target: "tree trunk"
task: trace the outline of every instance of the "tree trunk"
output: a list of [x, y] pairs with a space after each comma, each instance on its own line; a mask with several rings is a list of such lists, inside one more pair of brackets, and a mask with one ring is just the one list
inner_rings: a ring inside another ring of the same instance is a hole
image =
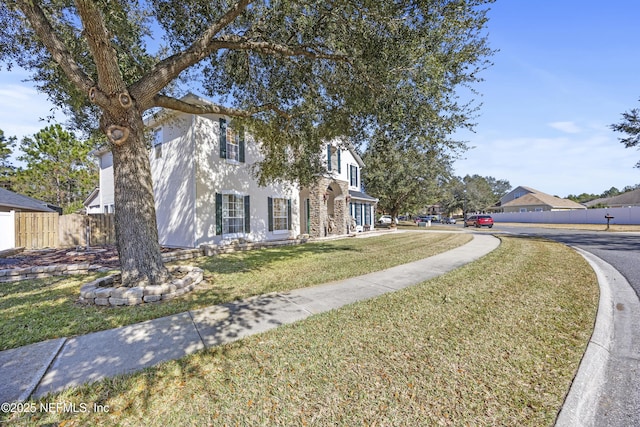
[[[121, 141], [112, 143], [114, 179], [115, 225], [116, 238], [122, 274], [122, 285], [130, 287], [162, 284], [168, 281], [169, 274], [163, 263], [158, 237], [154, 197], [149, 159], [144, 134], [144, 127], [141, 113], [134, 107], [123, 113], [126, 120], [110, 118], [106, 112], [102, 119], [102, 126], [105, 131], [115, 124], [128, 129], [128, 135]], [[126, 126], [121, 125], [126, 121]]]

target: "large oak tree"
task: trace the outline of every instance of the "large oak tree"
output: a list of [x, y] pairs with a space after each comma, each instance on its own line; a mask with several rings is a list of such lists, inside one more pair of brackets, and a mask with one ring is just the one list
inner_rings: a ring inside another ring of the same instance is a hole
[[[394, 1], [364, 0], [209, 0], [118, 0], [5, 0], [0, 6], [0, 58], [8, 65], [15, 63], [33, 71], [33, 79], [56, 104], [72, 114], [78, 127], [99, 129], [106, 134], [114, 159], [116, 231], [124, 284], [130, 286], [161, 283], [168, 278], [158, 243], [152, 184], [142, 114], [162, 108], [197, 114], [219, 113], [241, 120], [260, 141], [265, 157], [258, 170], [260, 180], [293, 179], [306, 184], [319, 174], [320, 142], [342, 134], [358, 144], [392, 121], [399, 124], [394, 133], [434, 134], [466, 122], [470, 108], [456, 98], [455, 88], [475, 82], [490, 53], [484, 32], [487, 0], [416, 0]], [[192, 105], [179, 100], [188, 87], [217, 101], [211, 106]], [[164, 41], [159, 49], [148, 48], [160, 38]]]

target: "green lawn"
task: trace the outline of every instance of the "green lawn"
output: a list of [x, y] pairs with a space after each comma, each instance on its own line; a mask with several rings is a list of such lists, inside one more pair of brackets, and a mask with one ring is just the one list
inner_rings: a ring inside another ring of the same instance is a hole
[[0, 351], [48, 339], [78, 335], [121, 326], [270, 292], [290, 290], [363, 274], [427, 257], [459, 246], [469, 241], [472, 236], [463, 234], [419, 233], [393, 233], [364, 239], [353, 238], [268, 249], [194, 259], [184, 263], [197, 265], [205, 270], [205, 280], [195, 291], [175, 300], [133, 307], [105, 307], [76, 305], [80, 286], [98, 276], [68, 276], [0, 284]]
[[328, 426], [341, 425], [552, 426], [575, 373], [591, 333], [597, 307], [598, 291], [595, 275], [581, 256], [563, 245], [539, 239], [501, 236], [502, 246], [480, 260], [419, 285], [335, 310], [221, 347], [162, 364], [133, 375], [115, 378], [49, 397], [44, 401], [108, 408], [105, 413], [34, 413], [10, 420], [17, 425], [57, 423], [68, 425], [203, 425]]

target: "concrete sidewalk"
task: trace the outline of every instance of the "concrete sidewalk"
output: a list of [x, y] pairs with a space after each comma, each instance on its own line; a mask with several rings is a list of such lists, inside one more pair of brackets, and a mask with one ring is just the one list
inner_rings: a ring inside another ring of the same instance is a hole
[[274, 293], [152, 320], [136, 324], [75, 337], [50, 340], [0, 352], [0, 402], [22, 401], [32, 397], [36, 398], [74, 386], [140, 370], [163, 361], [177, 359], [203, 349], [227, 343], [354, 302], [374, 297], [420, 283], [480, 258], [498, 247], [499, 239], [487, 234], [474, 234], [474, 239], [465, 245], [441, 254], [378, 272], [318, 286], [281, 293]]

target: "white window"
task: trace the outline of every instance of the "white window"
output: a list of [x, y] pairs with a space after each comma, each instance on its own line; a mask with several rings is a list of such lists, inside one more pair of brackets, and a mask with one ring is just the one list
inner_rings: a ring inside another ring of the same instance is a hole
[[273, 216], [273, 231], [277, 231], [288, 230], [288, 203], [287, 199], [281, 198], [274, 198], [272, 202], [273, 204], [272, 208]]
[[336, 147], [329, 144], [327, 146], [327, 167], [328, 171], [334, 171], [340, 174], [341, 172], [341, 151]]
[[354, 165], [350, 165], [350, 185], [353, 187], [358, 187], [358, 167]]
[[234, 132], [233, 128], [231, 126], [227, 126], [226, 131], [226, 155], [228, 160], [239, 161], [239, 136], [238, 132]]
[[223, 194], [222, 219], [223, 234], [227, 234], [244, 233], [244, 219], [245, 215], [244, 210], [244, 197], [242, 196], [231, 194]]
[[154, 128], [153, 135], [152, 143], [155, 153], [155, 158], [157, 159], [162, 157], [162, 147], [163, 137], [162, 128], [160, 127], [155, 129]]

